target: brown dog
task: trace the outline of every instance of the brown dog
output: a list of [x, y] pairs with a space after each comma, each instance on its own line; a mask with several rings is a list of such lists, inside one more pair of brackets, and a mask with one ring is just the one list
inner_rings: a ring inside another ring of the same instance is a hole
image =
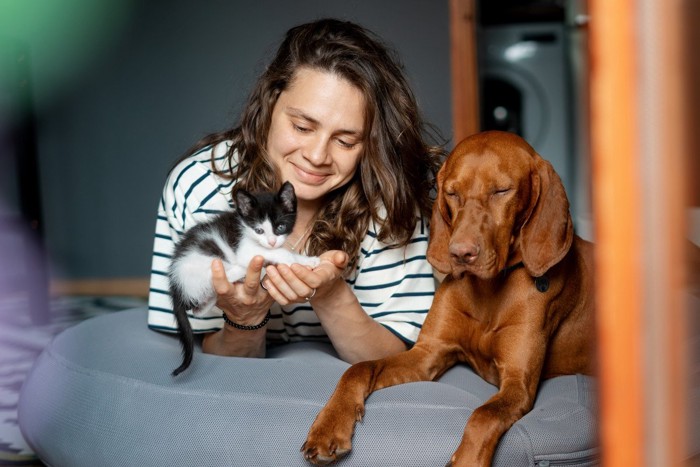
[[505, 132], [485, 132], [468, 137], [453, 150], [438, 174], [438, 196], [433, 208], [428, 259], [437, 270], [448, 275], [439, 288], [416, 344], [412, 349], [392, 357], [355, 364], [345, 372], [329, 402], [317, 417], [302, 448], [304, 458], [316, 464], [328, 464], [350, 451], [355, 422], [364, 416], [364, 400], [375, 390], [408, 382], [434, 380], [460, 361], [467, 363], [485, 380], [499, 387], [499, 391], [483, 405], [474, 411], [467, 424], [462, 440], [449, 465], [458, 466], [489, 466], [499, 439], [518, 420], [532, 408], [540, 380], [566, 374], [592, 373], [594, 358], [592, 260], [592, 245], [574, 235], [568, 202], [562, 183], [549, 162], [545, 161], [521, 137]]

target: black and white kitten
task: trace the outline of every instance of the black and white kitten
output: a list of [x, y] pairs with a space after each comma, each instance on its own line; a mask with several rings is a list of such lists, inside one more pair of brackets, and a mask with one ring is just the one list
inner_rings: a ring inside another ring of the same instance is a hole
[[183, 362], [172, 374], [177, 375], [189, 367], [193, 358], [194, 338], [192, 328], [187, 316], [187, 310], [192, 310], [196, 314], [210, 310], [216, 303], [216, 294], [212, 286], [211, 262], [217, 258], [222, 259], [228, 280], [233, 283], [245, 277], [248, 265], [254, 256], [262, 256], [267, 264], [289, 264], [296, 263], [314, 268], [320, 263], [320, 259], [296, 254], [282, 247], [293, 228], [296, 220], [297, 201], [292, 183], [285, 182], [277, 193], [264, 192], [252, 194], [244, 190], [239, 190], [236, 195], [236, 209], [219, 214], [209, 221], [198, 224], [186, 231], [176, 245], [169, 270], [170, 293], [183, 351]]

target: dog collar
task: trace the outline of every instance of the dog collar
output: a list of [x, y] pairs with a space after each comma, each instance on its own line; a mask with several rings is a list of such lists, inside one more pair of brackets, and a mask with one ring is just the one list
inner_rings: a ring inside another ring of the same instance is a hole
[[535, 279], [535, 285], [538, 291], [542, 293], [545, 293], [549, 288], [549, 280], [544, 274], [543, 276], [537, 277]]
[[503, 270], [502, 270], [501, 274], [504, 276], [508, 275], [511, 272], [517, 269], [524, 267], [524, 263], [522, 261], [520, 262], [515, 264], [507, 267]]
[[[539, 292], [544, 293], [549, 289], [549, 279], [544, 275], [542, 276], [534, 278], [535, 287]], [[519, 262], [506, 268], [500, 273], [505, 277], [511, 272], [520, 268], [524, 267], [524, 262]]]

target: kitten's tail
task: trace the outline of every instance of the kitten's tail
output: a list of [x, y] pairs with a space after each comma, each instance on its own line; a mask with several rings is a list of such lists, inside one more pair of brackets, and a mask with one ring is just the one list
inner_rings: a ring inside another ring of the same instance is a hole
[[172, 372], [173, 376], [177, 376], [189, 367], [193, 359], [194, 341], [194, 337], [191, 325], [186, 312], [186, 305], [179, 300], [174, 299], [174, 312], [179, 331], [179, 338], [182, 346], [183, 360], [181, 365]]

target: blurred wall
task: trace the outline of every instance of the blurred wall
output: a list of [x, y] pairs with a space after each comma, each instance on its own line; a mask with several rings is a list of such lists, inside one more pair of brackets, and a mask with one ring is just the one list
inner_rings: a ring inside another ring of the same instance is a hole
[[9, 0], [0, 11], [0, 28], [6, 36], [24, 41], [29, 47], [37, 124], [41, 196], [47, 247], [53, 276], [60, 279], [134, 277], [148, 276], [157, 204], [165, 177], [173, 162], [202, 135], [233, 125], [251, 84], [289, 26], [328, 15], [355, 21], [375, 31], [399, 51], [426, 118], [438, 127], [446, 139], [451, 137], [449, 62], [448, 1], [427, 0], [340, 1], [308, 0], [283, 1], [275, 0], [211, 0], [197, 3], [187, 0], [151, 0], [144, 2], [121, 0], [65, 0], [58, 2], [47, 0]]

